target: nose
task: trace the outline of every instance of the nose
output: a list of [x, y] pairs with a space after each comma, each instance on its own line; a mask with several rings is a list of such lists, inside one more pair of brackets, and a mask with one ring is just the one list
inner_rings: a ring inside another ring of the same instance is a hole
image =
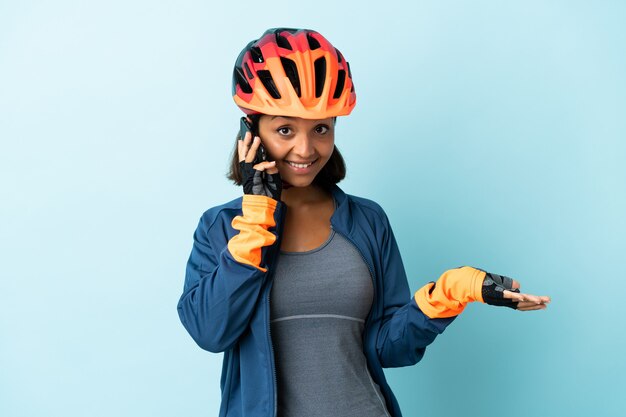
[[298, 133], [294, 139], [293, 152], [295, 154], [300, 158], [308, 160], [315, 154], [314, 142], [313, 141], [306, 132]]

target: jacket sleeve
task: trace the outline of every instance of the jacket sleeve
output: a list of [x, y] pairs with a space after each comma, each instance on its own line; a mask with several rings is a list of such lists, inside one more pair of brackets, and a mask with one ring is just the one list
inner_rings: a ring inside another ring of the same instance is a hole
[[384, 231], [381, 249], [384, 293], [383, 298], [384, 306], [383, 323], [378, 336], [377, 347], [381, 364], [385, 367], [395, 367], [413, 365], [423, 358], [426, 348], [464, 309], [469, 302], [477, 301], [484, 302], [482, 296], [482, 284], [486, 274], [483, 270], [467, 266], [451, 269], [443, 273], [436, 282], [431, 282], [418, 289], [407, 304], [406, 301], [409, 291], [406, 275], [400, 254], [395, 238], [387, 217], [384, 215]]
[[378, 354], [382, 365], [386, 368], [413, 365], [422, 359], [428, 345], [432, 343], [463, 310], [468, 303], [474, 301], [483, 301], [480, 290], [486, 272], [468, 266], [449, 270], [443, 273], [437, 281], [426, 284], [411, 297], [404, 268], [398, 247], [387, 217], [384, 218], [386, 228], [382, 241], [382, 267], [384, 291], [383, 296], [384, 308], [383, 321], [377, 343]]
[[380, 361], [383, 367], [397, 367], [413, 365], [420, 361], [425, 352], [425, 348], [454, 320], [455, 316], [431, 318], [424, 313], [410, 292], [405, 271], [399, 250], [387, 216], [383, 212], [383, 219], [384, 229], [381, 244], [382, 280], [384, 289], [383, 294], [384, 309], [381, 327], [377, 339], [377, 349]]
[[240, 336], [246, 329], [253, 313], [265, 279], [267, 269], [263, 263], [266, 252], [264, 248], [273, 245], [277, 238], [275, 227], [275, 216], [277, 201], [264, 196], [244, 195], [242, 202], [242, 215], [234, 218], [231, 226], [240, 232], [232, 237], [226, 246], [216, 247], [212, 234], [223, 236], [226, 232], [213, 230], [203, 215], [194, 234], [193, 247], [187, 263], [184, 290], [177, 307], [180, 319], [185, 328], [200, 347], [211, 352], [219, 352], [227, 350], [234, 345]]

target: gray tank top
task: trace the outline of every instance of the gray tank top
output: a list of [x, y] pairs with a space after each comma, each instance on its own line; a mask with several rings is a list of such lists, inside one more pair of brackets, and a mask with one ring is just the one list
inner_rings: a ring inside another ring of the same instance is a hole
[[331, 233], [327, 241], [318, 248], [305, 252], [280, 252], [277, 262], [270, 302], [271, 332], [276, 362], [278, 393], [278, 417], [389, 417], [380, 389], [370, 376], [364, 355], [362, 338], [365, 321], [373, 302], [373, 289], [371, 277], [367, 266], [355, 247], [342, 236], [331, 229]]

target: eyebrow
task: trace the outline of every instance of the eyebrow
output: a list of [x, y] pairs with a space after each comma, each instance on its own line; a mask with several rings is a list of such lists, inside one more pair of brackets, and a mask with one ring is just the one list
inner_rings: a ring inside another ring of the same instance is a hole
[[280, 117], [288, 119], [293, 119], [293, 117], [288, 116], [284, 116], [277, 115], [273, 116], [272, 117], [270, 120], [274, 120], [275, 118]]

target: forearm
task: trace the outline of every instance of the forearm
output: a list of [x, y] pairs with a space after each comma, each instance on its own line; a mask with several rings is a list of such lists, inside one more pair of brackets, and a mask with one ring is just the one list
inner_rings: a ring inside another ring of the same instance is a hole
[[250, 265], [264, 272], [268, 271], [265, 267], [261, 266], [262, 258], [262, 247], [271, 246], [276, 240], [276, 235], [267, 229], [275, 226], [274, 214], [277, 205], [277, 201], [271, 198], [263, 196], [247, 194], [243, 196], [242, 205], [242, 209], [243, 215], [235, 217], [232, 222], [232, 227], [240, 233], [232, 237], [228, 243], [228, 248], [234, 259], [241, 263]]
[[245, 330], [253, 313], [264, 282], [265, 273], [248, 265], [237, 263], [225, 249], [220, 257], [219, 266], [211, 273], [201, 277], [196, 284], [182, 295], [178, 303], [178, 313], [181, 321], [188, 332], [200, 347], [211, 352], [220, 352], [230, 348]]
[[445, 318], [457, 316], [462, 312], [467, 304], [474, 301], [484, 302], [482, 296], [482, 286], [486, 273], [483, 271], [467, 266], [459, 268], [448, 270], [434, 283], [428, 283], [417, 291], [414, 296], [416, 302], [422, 312], [430, 318]]
[[381, 329], [378, 339], [384, 341], [379, 348], [379, 356], [383, 367], [398, 367], [414, 365], [422, 359], [426, 349], [452, 322], [456, 316], [448, 318], [430, 318], [424, 314], [412, 298], [408, 303], [396, 312], [391, 320], [387, 321]]
[[[185, 283], [185, 290], [178, 303], [178, 311], [181, 321], [196, 343], [204, 349], [215, 352], [224, 351], [234, 344], [247, 327], [266, 278], [268, 249], [277, 242], [277, 231], [272, 229], [276, 223], [276, 201], [264, 196], [244, 195], [242, 202], [242, 215], [235, 217], [232, 221], [233, 228], [240, 231], [226, 242], [224, 238], [224, 230], [205, 225], [202, 220], [194, 237], [194, 245], [188, 262]], [[213, 246], [223, 248], [217, 255], [213, 249]], [[207, 219], [207, 223], [213, 222]]]

